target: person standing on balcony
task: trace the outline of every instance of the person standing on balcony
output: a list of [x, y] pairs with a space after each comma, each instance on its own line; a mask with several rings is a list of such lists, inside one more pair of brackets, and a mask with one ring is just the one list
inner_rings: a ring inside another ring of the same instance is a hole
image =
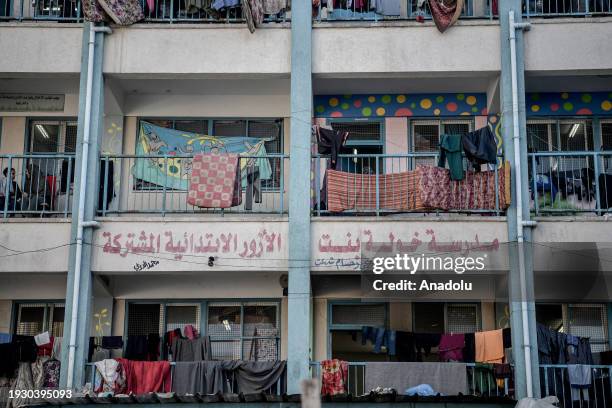
[[24, 186], [24, 190], [23, 194], [29, 198], [27, 204], [24, 200], [24, 209], [32, 211], [42, 211], [51, 209], [51, 193], [45, 176], [37, 165], [32, 163], [26, 169]]
[[[22, 192], [18, 185], [16, 181], [16, 172], [14, 168], [10, 168], [10, 177], [9, 174], [9, 168], [4, 168], [3, 173], [4, 177], [0, 181], [0, 211], [3, 211], [7, 200], [8, 200], [8, 211], [15, 211], [20, 204], [22, 199]], [[6, 195], [7, 183], [8, 185], [8, 198], [4, 195]]]

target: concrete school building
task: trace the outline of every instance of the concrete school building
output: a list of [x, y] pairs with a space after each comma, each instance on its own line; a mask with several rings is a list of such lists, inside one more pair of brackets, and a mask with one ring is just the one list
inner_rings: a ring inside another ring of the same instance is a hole
[[[415, 333], [471, 333], [511, 327], [513, 347], [513, 397], [557, 394], [562, 401], [570, 390], [553, 386], [568, 367], [539, 365], [535, 322], [568, 334], [589, 339], [594, 356], [610, 350], [611, 301], [602, 294], [588, 291], [579, 299], [563, 285], [551, 296], [533, 271], [564, 269], [550, 260], [567, 259], [572, 247], [590, 247], [589, 260], [596, 258], [607, 289], [612, 230], [609, 223], [612, 141], [612, 16], [608, 1], [539, 2], [523, 1], [486, 2], [470, 0], [456, 24], [441, 34], [426, 13], [425, 23], [417, 22], [417, 0], [402, 0], [399, 15], [384, 15], [366, 7], [318, 5], [293, 1], [291, 9], [269, 16], [251, 35], [239, 11], [230, 9], [218, 20], [203, 10], [189, 14], [184, 4], [166, 14], [161, 0], [137, 24], [93, 30], [83, 19], [79, 1], [54, 3], [0, 2], [0, 168], [6, 170], [0, 221], [0, 333], [31, 336], [47, 331], [62, 340], [61, 388], [85, 385], [89, 337], [160, 334], [189, 325], [211, 338], [212, 357], [217, 360], [249, 360], [256, 337], [272, 340], [269, 350], [275, 360], [287, 360], [286, 383], [289, 393], [298, 393], [300, 380], [318, 374], [319, 362], [336, 357], [350, 362], [351, 394], [364, 393], [368, 363], [395, 360], [352, 338], [364, 325]], [[436, 164], [441, 135], [468, 133], [489, 125], [497, 141], [501, 162], [510, 163], [510, 207], [394, 210], [381, 204], [388, 188], [377, 177], [369, 205], [332, 213], [322, 205], [321, 191], [329, 158], [315, 148], [311, 125], [349, 133], [341, 160], [353, 174], [382, 175], [415, 170], [419, 164]], [[496, 261], [503, 266], [498, 288], [484, 285], [469, 300], [436, 294], [416, 299], [364, 298], [360, 282], [361, 243], [386, 243], [398, 248], [416, 239], [423, 251], [433, 243], [459, 243], [466, 249], [497, 241]], [[194, 151], [172, 141], [175, 134], [266, 140], [257, 160], [266, 160], [265, 173], [260, 170], [260, 196], [231, 209], [201, 209], [187, 204], [184, 184]], [[611, 374], [612, 367], [601, 360], [593, 368], [598, 379]], [[10, 198], [12, 179], [26, 195], [18, 203]], [[566, 282], [580, 281], [580, 265], [573, 265]], [[594, 382], [591, 398], [610, 397]], [[527, 247], [541, 249], [536, 257]]]

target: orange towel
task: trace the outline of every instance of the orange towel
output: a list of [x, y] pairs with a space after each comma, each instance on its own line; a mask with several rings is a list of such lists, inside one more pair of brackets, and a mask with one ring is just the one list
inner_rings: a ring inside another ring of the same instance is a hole
[[504, 353], [502, 329], [483, 332], [475, 332], [475, 358], [476, 362], [493, 363], [503, 363], [504, 359]]

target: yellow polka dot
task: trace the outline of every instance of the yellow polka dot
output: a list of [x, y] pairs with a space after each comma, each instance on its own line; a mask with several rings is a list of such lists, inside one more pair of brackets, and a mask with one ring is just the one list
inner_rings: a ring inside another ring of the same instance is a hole
[[422, 109], [427, 109], [431, 108], [432, 104], [432, 102], [431, 100], [426, 98], [426, 99], [421, 100], [420, 105]]
[[376, 98], [377, 97], [371, 96], [370, 96], [367, 98], [368, 102], [372, 103], [375, 102]]
[[538, 112], [540, 109], [539, 105], [532, 105], [531, 107], [531, 111], [534, 112]]
[[396, 99], [398, 103], [404, 103], [406, 100], [406, 96], [404, 95], [398, 95]]
[[334, 97], [329, 100], [329, 105], [333, 107], [334, 107], [338, 106], [339, 102], [339, 100], [338, 99]]
[[563, 99], [567, 99], [569, 98], [569, 94], [566, 92], [565, 92], [561, 94], [561, 98]]
[[602, 102], [601, 107], [604, 111], [610, 111], [612, 108], [612, 102], [608, 101], [610, 100], [606, 100]]
[[468, 116], [471, 114], [468, 112], [463, 112], [459, 115], [462, 116]]
[[471, 106], [475, 104], [476, 102], [476, 97], [474, 96], [468, 96], [466, 99], [466, 103]]
[[440, 109], [436, 108], [433, 112], [435, 116], [439, 116], [441, 112], [440, 113]]
[[376, 109], [376, 114], [379, 116], [383, 116], [385, 113], [385, 109], [381, 107], [380, 107]]

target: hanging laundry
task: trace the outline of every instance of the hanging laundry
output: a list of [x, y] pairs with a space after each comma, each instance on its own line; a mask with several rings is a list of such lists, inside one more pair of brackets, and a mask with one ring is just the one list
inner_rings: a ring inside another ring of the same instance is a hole
[[175, 338], [171, 346], [171, 352], [173, 361], [195, 361], [210, 360], [212, 355], [211, 351], [210, 338], [209, 336], [205, 336], [195, 339], [191, 339]]
[[463, 352], [463, 356], [464, 362], [469, 363], [475, 363], [475, 333], [465, 333], [464, 337], [465, 341], [465, 346]]
[[97, 374], [95, 377], [94, 392], [99, 393], [105, 392], [110, 392], [114, 394], [124, 393], [126, 388], [126, 379], [121, 365], [118, 360], [110, 359], [105, 359], [94, 364]]
[[324, 360], [320, 362], [322, 384], [321, 393], [323, 395], [335, 395], [347, 393], [348, 369], [348, 362], [336, 359], [331, 360]]
[[171, 373], [169, 361], [131, 361], [122, 358], [116, 360], [121, 364], [126, 380], [126, 393], [133, 393], [137, 395], [152, 392], [170, 392], [171, 388]]
[[486, 126], [473, 132], [470, 132], [463, 136], [462, 141], [463, 150], [467, 158], [472, 164], [475, 170], [480, 171], [480, 164], [497, 164], [497, 153], [498, 149], [496, 140], [494, 134], [489, 126]]
[[[82, 10], [86, 21], [93, 22], [108, 22], [109, 20], [108, 16], [97, 0], [83, 0], [81, 3]], [[62, 176], [69, 174], [63, 171], [64, 167], [62, 167]], [[65, 189], [66, 184], [62, 182], [62, 189]], [[68, 164], [68, 161], [65, 161], [66, 165]], [[74, 165], [74, 162], [71, 164]], [[67, 171], [67, 165], [66, 168]]]
[[374, 5], [377, 14], [380, 14], [386, 16], [399, 16], [401, 12], [401, 0], [375, 0]]
[[138, 0], [98, 0], [100, 5], [112, 20], [115, 23], [119, 25], [130, 25], [144, 19], [144, 15], [141, 4]]
[[429, 8], [433, 19], [436, 26], [441, 33], [443, 33], [458, 20], [462, 12], [464, 6], [465, 0], [429, 0]]
[[502, 329], [492, 331], [476, 332], [475, 335], [476, 357], [475, 355], [476, 362], [491, 363], [503, 363], [504, 358], [503, 335]]
[[414, 343], [414, 337], [413, 333], [402, 331], [396, 331], [396, 351], [397, 361], [404, 362], [412, 362], [416, 361], [416, 355]]
[[199, 207], [206, 208], [229, 208], [241, 204], [241, 192], [239, 156], [235, 154], [198, 154], [193, 157], [192, 171], [187, 200], [188, 204]]
[[256, 27], [263, 23], [264, 14], [262, 0], [242, 0], [242, 9], [248, 28], [251, 33], [255, 32]]
[[464, 334], [443, 334], [440, 340], [440, 343], [438, 347], [441, 362], [442, 361], [463, 361], [463, 350], [465, 346], [465, 338]]
[[583, 401], [589, 401], [589, 392], [588, 388], [592, 385], [592, 370], [591, 366], [579, 364], [580, 365], [568, 365], [567, 369], [569, 382], [571, 387], [571, 395], [572, 401], [580, 401], [582, 396]]
[[414, 338], [415, 346], [417, 354], [416, 355], [416, 359], [419, 363], [423, 361], [423, 355], [429, 356], [432, 348], [438, 347], [440, 343], [441, 338], [441, 334], [433, 333], [415, 333]]
[[444, 134], [440, 136], [440, 141], [439, 145], [440, 149], [440, 153], [438, 167], [445, 167], [447, 160], [450, 171], [451, 180], [463, 180], [464, 176], [462, 149], [462, 135], [452, 135]]
[[216, 11], [220, 11], [227, 8], [231, 8], [240, 6], [240, 0], [214, 0], [211, 5], [210, 7], [214, 10]]
[[52, 358], [43, 363], [43, 371], [44, 375], [43, 380], [43, 388], [59, 388], [59, 381], [61, 365], [60, 360]]
[[263, 13], [270, 15], [275, 15], [286, 9], [287, 9], [287, 0], [263, 0]]
[[102, 339], [101, 343], [101, 347], [105, 349], [122, 349], [123, 347], [123, 340], [122, 336], [103, 336]]
[[55, 337], [54, 339], [52, 353], [51, 352], [51, 357], [57, 359], [57, 360], [61, 360], [62, 347], [63, 339], [62, 337]]
[[184, 328], [184, 336], [191, 340], [195, 339], [198, 335], [197, 329], [192, 325], [186, 325]]
[[[32, 374], [31, 363], [22, 362], [20, 363], [16, 380], [11, 390], [32, 390], [35, 388]], [[7, 408], [20, 408], [29, 405], [33, 402], [33, 399], [27, 397], [27, 393], [20, 393], [14, 398], [9, 399], [7, 406]]]

